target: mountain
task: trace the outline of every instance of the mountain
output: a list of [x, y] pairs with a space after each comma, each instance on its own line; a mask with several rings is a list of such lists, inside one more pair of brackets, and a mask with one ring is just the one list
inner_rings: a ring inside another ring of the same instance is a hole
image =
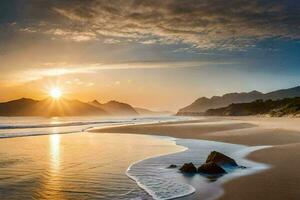
[[300, 86], [297, 86], [297, 87], [286, 89], [278, 90], [273, 92], [267, 93], [265, 94], [263, 99], [266, 100], [270, 99], [275, 100], [281, 99], [288, 98], [300, 97]]
[[25, 98], [20, 99], [2, 103], [0, 103], [0, 116], [72, 116], [95, 115], [108, 115], [108, 113], [102, 109], [76, 100], [69, 100], [63, 99], [56, 101], [51, 99], [47, 99], [39, 101]]
[[286, 116], [296, 116], [300, 117], [300, 97], [297, 97], [293, 98], [288, 98], [277, 100], [257, 100], [253, 102], [249, 103], [246, 103], [232, 104], [226, 107], [215, 109], [210, 109], [205, 112], [205, 115], [212, 116], [237, 116], [260, 115], [266, 115], [279, 117]]
[[149, 116], [159, 116], [159, 115], [161, 116], [172, 115], [173, 113], [169, 111], [154, 111], [147, 109], [138, 107], [134, 107], [134, 108], [140, 115]]
[[93, 101], [89, 103], [89, 104], [98, 108], [102, 109], [108, 113], [112, 114], [110, 115], [125, 116], [132, 116], [139, 115], [139, 114], [131, 105], [124, 103], [116, 101], [110, 101], [106, 103], [101, 103], [96, 100]]
[[235, 103], [240, 103], [249, 102], [262, 98], [264, 94], [257, 91], [253, 91], [249, 93], [232, 93], [226, 94], [222, 96], [214, 96], [211, 98], [202, 97], [198, 99], [190, 105], [179, 110], [177, 114], [194, 113], [203, 113], [208, 109], [224, 107], [230, 104]]
[[300, 97], [300, 86], [292, 88], [289, 89], [279, 90], [273, 92], [267, 93], [262, 93], [257, 91], [253, 91], [248, 93], [232, 93], [226, 94], [222, 96], [215, 96], [211, 98], [202, 97], [198, 99], [190, 105], [183, 108], [178, 111], [177, 115], [199, 115], [204, 114], [205, 111], [209, 109], [214, 109], [228, 106], [229, 105], [235, 103], [248, 103], [259, 99], [266, 100], [270, 99], [272, 100], [276, 100], [286, 98]]

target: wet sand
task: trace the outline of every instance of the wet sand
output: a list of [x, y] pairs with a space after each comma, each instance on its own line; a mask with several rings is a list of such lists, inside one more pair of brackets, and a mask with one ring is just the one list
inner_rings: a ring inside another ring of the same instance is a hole
[[[191, 121], [166, 123], [146, 125], [135, 125], [118, 127], [92, 130], [92, 132], [148, 134], [155, 135], [163, 135], [181, 138], [199, 139], [219, 141], [247, 145], [272, 145], [272, 147], [264, 150], [257, 151], [249, 155], [249, 159], [272, 165], [272, 168], [261, 173], [239, 178], [224, 184], [225, 194], [218, 199], [225, 200], [298, 200], [300, 197], [300, 174], [298, 170], [300, 166], [300, 118], [278, 118], [256, 117], [210, 117]], [[197, 199], [196, 195], [192, 195], [188, 199]]]
[[112, 199], [125, 200], [137, 198], [137, 196], [144, 200], [152, 198], [148, 194], [137, 186], [135, 182], [130, 179], [126, 176], [126, 172], [129, 165], [136, 161], [149, 157], [157, 156], [181, 151], [182, 147], [176, 146], [173, 141], [158, 138], [145, 135], [129, 135], [81, 133], [74, 133], [70, 134], [61, 134], [21, 137], [1, 139], [0, 148], [0, 200], [33, 200], [40, 199], [63, 200], [77, 200], [92, 199], [103, 200]]

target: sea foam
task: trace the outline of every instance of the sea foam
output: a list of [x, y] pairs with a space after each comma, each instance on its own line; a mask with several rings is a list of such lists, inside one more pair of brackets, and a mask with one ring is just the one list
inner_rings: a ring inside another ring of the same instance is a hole
[[[134, 163], [128, 168], [127, 175], [132, 179], [136, 181], [139, 186], [155, 199], [159, 200], [172, 199], [197, 193], [197, 197], [203, 199], [214, 199], [222, 195], [223, 191], [222, 186], [223, 183], [236, 177], [250, 174], [258, 171], [268, 169], [267, 165], [251, 161], [244, 158], [249, 153], [262, 148], [266, 148], [265, 146], [247, 147], [249, 146], [240, 145], [218, 142], [201, 140], [179, 139], [168, 138], [168, 139], [175, 140], [176, 144], [184, 147], [183, 151], [176, 153], [147, 159]], [[180, 166], [187, 162], [193, 162], [197, 167], [204, 163], [208, 154], [215, 150], [221, 152], [235, 159], [239, 164], [248, 167], [245, 169], [236, 169], [216, 180], [210, 180], [198, 174], [194, 175], [185, 175], [179, 172], [178, 168], [176, 169], [169, 169], [168, 167], [171, 163]]]
[[58, 134], [80, 132], [93, 128], [107, 127], [123, 125], [138, 124], [143, 124], [163, 122], [178, 121], [188, 119], [184, 117], [164, 116], [166, 117], [133, 117], [115, 118], [91, 117], [63, 117], [53, 118], [31, 117], [0, 117], [0, 138], [14, 137], [27, 136], [39, 135], [54, 134]]

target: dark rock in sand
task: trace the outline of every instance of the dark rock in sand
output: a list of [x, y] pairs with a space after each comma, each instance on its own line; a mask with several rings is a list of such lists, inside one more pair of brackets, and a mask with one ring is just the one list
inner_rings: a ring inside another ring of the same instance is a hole
[[231, 158], [219, 152], [215, 151], [211, 152], [209, 156], [207, 158], [206, 163], [211, 163], [211, 162], [216, 164], [220, 166], [225, 165], [229, 165], [235, 167], [237, 167], [238, 166], [234, 159]]
[[223, 174], [227, 172], [221, 167], [217, 164], [213, 162], [208, 162], [210, 163], [206, 163], [202, 165], [198, 168], [198, 172], [200, 173], [211, 174]]
[[197, 169], [194, 165], [193, 163], [185, 163], [179, 170], [184, 173], [197, 173]]
[[173, 164], [172, 164], [167, 168], [177, 168], [177, 165]]

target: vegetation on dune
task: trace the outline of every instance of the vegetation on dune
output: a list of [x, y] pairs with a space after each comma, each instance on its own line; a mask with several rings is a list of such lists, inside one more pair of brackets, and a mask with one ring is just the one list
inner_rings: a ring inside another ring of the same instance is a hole
[[261, 100], [257, 100], [253, 102], [249, 103], [244, 103], [232, 104], [226, 107], [215, 109], [210, 109], [205, 112], [205, 115], [214, 116], [237, 116], [260, 115], [267, 115], [276, 117], [287, 116], [300, 116], [300, 97], [295, 97], [297, 98], [289, 98], [278, 100], [267, 100], [265, 101]]

